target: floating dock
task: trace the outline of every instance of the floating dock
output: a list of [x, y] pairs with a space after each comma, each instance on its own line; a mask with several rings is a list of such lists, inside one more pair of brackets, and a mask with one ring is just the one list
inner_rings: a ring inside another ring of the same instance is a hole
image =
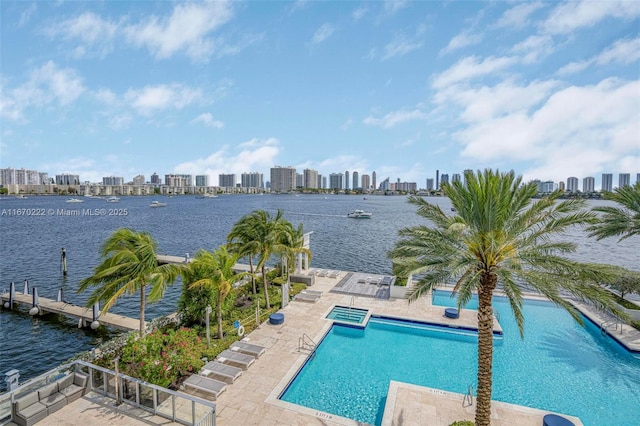
[[[79, 306], [42, 297], [38, 297], [38, 301], [39, 315], [50, 313], [65, 315], [82, 321], [81, 325], [89, 325], [94, 321], [93, 309]], [[140, 323], [138, 319], [128, 317], [117, 314], [109, 313], [101, 314], [97, 318], [100, 324], [127, 331], [134, 330], [139, 330]], [[13, 299], [13, 303], [29, 307], [33, 307], [33, 296], [30, 294], [25, 294], [16, 292]], [[11, 300], [9, 292], [1, 294], [2, 304]]]

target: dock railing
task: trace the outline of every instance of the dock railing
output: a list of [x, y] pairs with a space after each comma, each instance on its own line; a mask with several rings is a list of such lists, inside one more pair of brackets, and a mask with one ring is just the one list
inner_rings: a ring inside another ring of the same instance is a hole
[[28, 381], [14, 390], [4, 394], [0, 394], [0, 425], [5, 425], [13, 420], [12, 406], [15, 401], [26, 394], [75, 371], [87, 374], [89, 378], [87, 392], [94, 392], [120, 403], [152, 413], [158, 416], [184, 425], [203, 426], [216, 426], [216, 407], [214, 403], [191, 395], [167, 389], [99, 366], [86, 362], [78, 360], [61, 366], [42, 375]]

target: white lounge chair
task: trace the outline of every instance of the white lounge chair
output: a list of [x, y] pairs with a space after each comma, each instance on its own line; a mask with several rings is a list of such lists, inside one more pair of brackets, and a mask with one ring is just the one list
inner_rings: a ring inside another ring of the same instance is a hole
[[223, 382], [196, 374], [194, 374], [185, 380], [184, 383], [185, 388], [189, 387], [212, 395], [216, 399], [226, 388], [227, 384]]
[[229, 350], [225, 350], [219, 354], [216, 360], [222, 363], [236, 365], [245, 370], [252, 364], [254, 363], [256, 358], [252, 356], [236, 352]]
[[232, 344], [230, 348], [233, 351], [244, 353], [251, 355], [257, 358], [264, 354], [265, 350], [263, 346], [256, 345], [241, 341], [237, 341]]
[[316, 302], [320, 299], [321, 295], [307, 293], [303, 291], [299, 293], [294, 296], [293, 300], [298, 301], [315, 303]]
[[214, 361], [210, 361], [202, 367], [200, 374], [204, 376], [214, 376], [223, 378], [228, 379], [233, 383], [237, 378], [241, 376], [243, 369]]
[[330, 277], [328, 278], [337, 278], [339, 276], [340, 272], [341, 271], [335, 270], [331, 271], [328, 276]]

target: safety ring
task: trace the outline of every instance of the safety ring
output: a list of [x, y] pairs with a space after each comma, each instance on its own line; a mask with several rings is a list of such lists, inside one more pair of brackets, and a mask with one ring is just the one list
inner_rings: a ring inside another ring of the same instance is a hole
[[245, 330], [243, 326], [241, 324], [238, 328], [237, 333], [238, 331], [238, 336], [243, 336], [245, 332]]

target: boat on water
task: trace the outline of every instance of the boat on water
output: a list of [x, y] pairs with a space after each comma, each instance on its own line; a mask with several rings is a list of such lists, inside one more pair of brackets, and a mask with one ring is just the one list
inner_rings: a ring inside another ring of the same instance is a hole
[[76, 198], [70, 198], [66, 200], [66, 203], [82, 203], [83, 201], [83, 200]]
[[367, 219], [372, 217], [372, 213], [370, 212], [366, 212], [362, 210], [358, 209], [348, 212], [347, 217], [350, 218], [363, 219]]
[[154, 200], [150, 205], [150, 207], [164, 207], [168, 205], [166, 203], [162, 203], [158, 201]]
[[21, 194], [18, 195], [14, 198], [21, 199], [27, 199], [27, 197]]
[[120, 198], [115, 196], [111, 196], [106, 199], [107, 202], [115, 203], [120, 201]]
[[217, 198], [217, 195], [209, 193], [205, 193], [205, 194], [195, 196], [197, 197], [195, 198], [202, 199], [213, 198]]

